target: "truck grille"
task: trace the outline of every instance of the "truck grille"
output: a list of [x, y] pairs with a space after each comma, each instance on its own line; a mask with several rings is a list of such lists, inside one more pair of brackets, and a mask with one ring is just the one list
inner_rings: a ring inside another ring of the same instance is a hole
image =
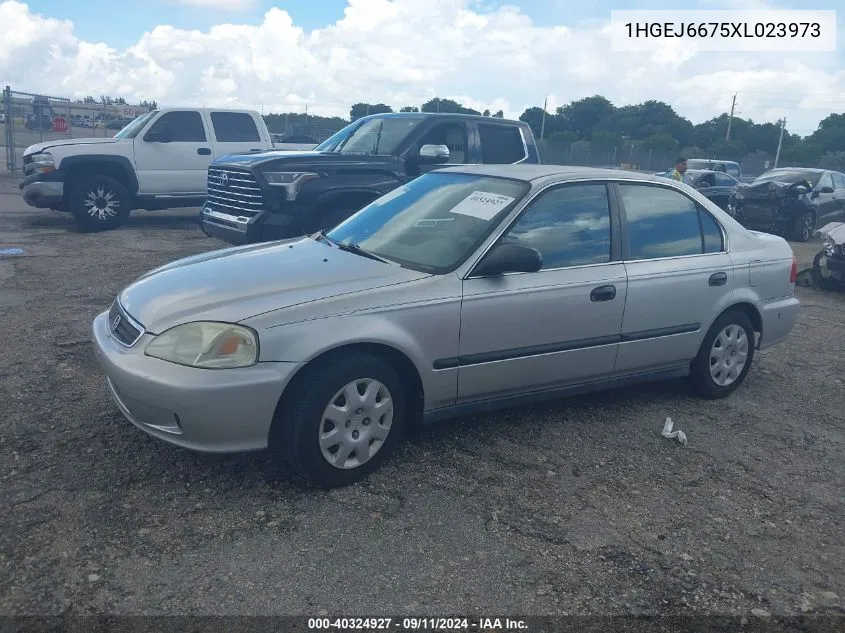
[[136, 343], [144, 333], [143, 327], [131, 318], [120, 305], [116, 299], [112, 305], [109, 312], [108, 321], [109, 330], [114, 338], [123, 346], [130, 347]]
[[207, 188], [207, 203], [213, 210], [226, 215], [251, 219], [263, 210], [263, 196], [261, 188], [254, 177], [249, 171], [226, 168], [211, 167], [208, 171]]

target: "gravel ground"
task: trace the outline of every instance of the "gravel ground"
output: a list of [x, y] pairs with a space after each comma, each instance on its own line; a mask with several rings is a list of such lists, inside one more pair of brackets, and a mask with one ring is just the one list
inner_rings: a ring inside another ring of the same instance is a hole
[[[845, 549], [841, 520], [845, 517], [843, 345], [845, 294], [798, 289], [804, 307], [790, 340], [760, 354], [745, 385], [726, 401], [708, 402], [689, 397], [681, 384], [670, 382], [459, 420], [422, 431], [405, 442], [386, 466], [362, 484], [328, 493], [293, 485], [271, 468], [265, 454], [203, 457], [146, 437], [122, 418], [109, 399], [91, 350], [89, 324], [122, 287], [147, 270], [180, 257], [223, 246], [197, 230], [194, 211], [137, 213], [122, 230], [93, 235], [76, 234], [67, 215], [27, 209], [9, 180], [0, 182], [0, 247], [20, 247], [24, 254], [0, 257], [0, 569], [0, 614], [261, 614], [341, 615], [481, 613], [558, 614], [759, 614], [845, 613]], [[659, 436], [667, 415], [689, 436], [687, 447]], [[806, 265], [818, 246], [795, 247]]]

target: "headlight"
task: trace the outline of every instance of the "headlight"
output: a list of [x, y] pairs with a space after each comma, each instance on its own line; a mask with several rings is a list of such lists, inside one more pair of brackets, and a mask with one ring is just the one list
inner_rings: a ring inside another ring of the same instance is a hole
[[835, 254], [835, 245], [833, 241], [826, 237], [823, 237], [823, 249], [826, 256], [831, 257]]
[[145, 350], [146, 355], [186, 366], [209, 369], [225, 369], [252, 366], [258, 361], [258, 338], [256, 333], [249, 328], [232, 324], [216, 322], [194, 322], [177, 326], [159, 335], [148, 344]]
[[303, 186], [311, 180], [319, 178], [319, 174], [308, 172], [264, 172], [263, 175], [269, 185], [285, 188], [287, 200], [294, 200]]
[[32, 161], [25, 165], [25, 174], [28, 175], [35, 173], [47, 173], [55, 170], [55, 162], [53, 156], [47, 152], [41, 152], [31, 156]]

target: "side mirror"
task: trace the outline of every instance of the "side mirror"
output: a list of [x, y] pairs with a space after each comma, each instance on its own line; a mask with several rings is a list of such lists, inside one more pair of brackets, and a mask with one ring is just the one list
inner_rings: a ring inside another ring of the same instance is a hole
[[447, 163], [450, 158], [450, 151], [446, 145], [436, 145], [430, 144], [421, 146], [418, 158], [418, 162], [421, 164], [434, 164]]
[[167, 130], [161, 129], [163, 130], [152, 130], [147, 133], [144, 138], [145, 141], [148, 142], [171, 143], [172, 139], [170, 132]]
[[476, 268], [473, 275], [487, 277], [496, 276], [511, 272], [538, 272], [542, 266], [542, 254], [535, 249], [519, 243], [500, 243], [491, 249]]
[[832, 187], [826, 186], [822, 187], [818, 190], [820, 194], [830, 194], [834, 193], [834, 189]]

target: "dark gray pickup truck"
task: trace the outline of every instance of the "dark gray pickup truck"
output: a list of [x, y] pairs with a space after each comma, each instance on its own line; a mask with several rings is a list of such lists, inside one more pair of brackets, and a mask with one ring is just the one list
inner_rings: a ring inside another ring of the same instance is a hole
[[200, 215], [202, 231], [232, 244], [243, 244], [287, 238], [332, 228], [374, 200], [423, 173], [433, 169], [464, 164], [492, 164], [541, 163], [531, 127], [522, 122], [481, 116], [423, 113], [392, 113], [368, 116], [351, 123], [311, 151], [297, 152], [272, 151], [222, 156], [211, 163], [208, 172], [208, 196]]

